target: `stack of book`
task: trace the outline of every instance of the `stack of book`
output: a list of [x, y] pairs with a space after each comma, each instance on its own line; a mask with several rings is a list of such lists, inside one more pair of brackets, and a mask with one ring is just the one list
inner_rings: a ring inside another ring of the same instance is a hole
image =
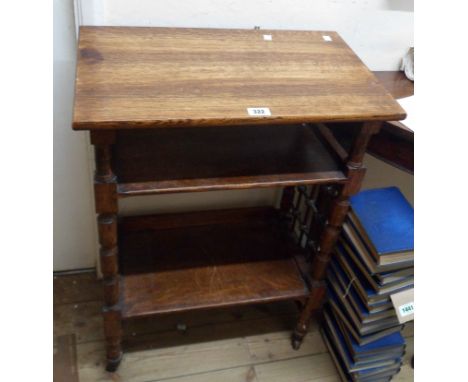
[[391, 295], [414, 287], [414, 236], [413, 232], [414, 220], [413, 209], [398, 189], [393, 187], [363, 191], [351, 198], [351, 208], [344, 224], [328, 274], [328, 299], [324, 311], [323, 335], [331, 354], [344, 381], [380, 381], [388, 380], [399, 371], [405, 348], [405, 341], [401, 334], [403, 326], [400, 324], [390, 298]]

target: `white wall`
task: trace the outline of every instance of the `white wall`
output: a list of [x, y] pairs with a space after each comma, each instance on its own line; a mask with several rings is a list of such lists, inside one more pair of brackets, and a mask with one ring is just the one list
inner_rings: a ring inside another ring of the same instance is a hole
[[362, 185], [362, 189], [368, 189], [373, 188], [394, 186], [398, 187], [409, 202], [414, 205], [414, 176], [398, 169], [370, 155], [366, 155], [364, 159], [364, 165], [368, 168]]
[[76, 134], [71, 129], [71, 120], [73, 100], [73, 85], [75, 73], [76, 39], [73, 9], [73, 0], [54, 0], [54, 124], [53, 128], [54, 152], [54, 270], [62, 270], [91, 267], [95, 267], [97, 250], [90, 173], [88, 162], [88, 146], [86, 134]]
[[[83, 25], [158, 26], [237, 28], [252, 28], [257, 25], [264, 29], [337, 30], [371, 70], [396, 70], [403, 55], [413, 43], [413, 0], [258, 0], [252, 1], [216, 0], [193, 0], [189, 1], [165, 0], [76, 0], [76, 19]], [[97, 251], [92, 197], [91, 178], [86, 133], [72, 132], [70, 127], [76, 42], [73, 33], [72, 0], [54, 0], [54, 200], [54, 270], [94, 266]], [[240, 191], [212, 192], [204, 194], [184, 194], [136, 199], [125, 199], [120, 205], [123, 214], [133, 214], [145, 211], [170, 211], [239, 206], [272, 203], [277, 199], [276, 189]]]
[[151, 26], [211, 27], [218, 28], [252, 28], [256, 26], [266, 29], [336, 30], [372, 70], [397, 70], [400, 59], [413, 43], [413, 0], [237, 0], [192, 0], [188, 1], [176, 0], [81, 0], [82, 20], [84, 25]]

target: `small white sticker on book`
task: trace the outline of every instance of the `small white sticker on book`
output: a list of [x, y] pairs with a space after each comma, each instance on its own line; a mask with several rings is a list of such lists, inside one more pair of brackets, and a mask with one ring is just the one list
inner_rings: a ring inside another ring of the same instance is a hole
[[272, 41], [272, 35], [266, 34], [264, 34], [263, 37], [264, 40], [268, 41]]
[[331, 37], [327, 35], [323, 35], [322, 38], [323, 36], [323, 40], [328, 42], [332, 41], [332, 38]]
[[400, 306], [399, 307], [398, 309], [401, 316], [402, 317], [404, 317], [409, 315], [414, 314], [414, 302], [410, 302]]
[[259, 117], [264, 116], [271, 116], [271, 113], [269, 108], [267, 107], [257, 107], [255, 108], [247, 108], [247, 111], [250, 116], [255, 116]]
[[402, 324], [409, 321], [414, 320], [414, 288], [410, 288], [412, 289], [407, 289], [401, 292], [396, 293], [390, 296], [393, 305], [400, 324]]

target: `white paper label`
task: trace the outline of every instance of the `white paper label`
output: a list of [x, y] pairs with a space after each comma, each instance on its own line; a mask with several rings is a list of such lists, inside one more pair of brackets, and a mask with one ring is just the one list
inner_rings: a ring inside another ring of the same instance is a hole
[[271, 116], [271, 113], [269, 108], [267, 107], [259, 107], [255, 108], [247, 108], [247, 111], [250, 116]]
[[267, 41], [272, 41], [272, 35], [263, 35], [263, 39]]
[[328, 42], [332, 41], [332, 38], [331, 37], [327, 35], [323, 35], [322, 38], [323, 36], [323, 40]]
[[393, 306], [397, 315], [399, 323], [403, 323], [414, 320], [414, 288], [410, 288], [412, 289], [407, 289], [401, 292], [396, 293], [390, 296], [392, 301]]
[[414, 302], [409, 302], [411, 303], [407, 303], [398, 307], [399, 312], [402, 318], [409, 315], [414, 314]]

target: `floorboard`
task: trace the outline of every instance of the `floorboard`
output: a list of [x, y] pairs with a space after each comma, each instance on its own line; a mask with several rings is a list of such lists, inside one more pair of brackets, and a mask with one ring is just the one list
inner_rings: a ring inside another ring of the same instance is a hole
[[313, 381], [340, 382], [340, 380], [332, 360], [328, 353], [321, 353], [323, 354], [313, 355], [292, 359], [262, 364], [255, 367], [256, 374], [259, 382], [304, 382]]
[[66, 335], [54, 338], [54, 366], [53, 370], [54, 378], [54, 382], [60, 382], [64, 381], [71, 382], [78, 382], [79, 380], [77, 367], [76, 344], [75, 335]]
[[246, 338], [247, 343], [253, 362], [268, 362], [281, 360], [291, 358], [296, 358], [301, 356], [325, 353], [327, 350], [318, 331], [314, 330], [307, 335], [300, 349], [295, 352], [291, 347], [291, 331], [285, 331], [254, 336]]
[[102, 297], [102, 291], [101, 284], [97, 278], [95, 272], [87, 272], [83, 273], [62, 275], [54, 275], [53, 284], [53, 301], [54, 305], [67, 304], [73, 304], [90, 301], [101, 301]]
[[[54, 277], [54, 368], [57, 374], [56, 381], [85, 382], [107, 381], [154, 382], [160, 381], [185, 382], [308, 382], [330, 382], [339, 381], [338, 375], [319, 334], [317, 320], [312, 321], [310, 331], [299, 351], [294, 351], [290, 346], [289, 337], [297, 316], [297, 309], [294, 303], [287, 302], [176, 314], [130, 321], [125, 323], [125, 339], [124, 346], [128, 350], [117, 373], [111, 374], [104, 371], [104, 345], [102, 329], [100, 285], [93, 273]], [[403, 332], [408, 342], [404, 365], [394, 380], [400, 382], [413, 381], [414, 372], [410, 364], [413, 353], [413, 324], [409, 323]]]
[[250, 366], [243, 366], [241, 367], [231, 368], [223, 370], [213, 371], [204, 373], [196, 374], [157, 381], [166, 382], [221, 382], [259, 382], [256, 376], [254, 367]]

